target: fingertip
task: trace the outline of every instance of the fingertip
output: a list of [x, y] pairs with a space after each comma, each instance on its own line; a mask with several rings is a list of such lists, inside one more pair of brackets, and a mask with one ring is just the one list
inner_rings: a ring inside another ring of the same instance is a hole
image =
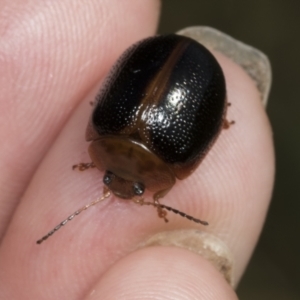
[[216, 300], [221, 299], [237, 299], [236, 294], [223, 277], [210, 263], [200, 256], [189, 251], [172, 247], [149, 247], [132, 253], [119, 261], [114, 265], [103, 275], [86, 296], [84, 299], [89, 299], [92, 295], [94, 299], [196, 299]]

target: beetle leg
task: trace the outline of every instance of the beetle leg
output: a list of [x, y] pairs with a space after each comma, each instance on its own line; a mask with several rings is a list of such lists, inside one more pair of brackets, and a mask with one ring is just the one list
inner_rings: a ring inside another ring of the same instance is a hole
[[94, 163], [92, 162], [90, 163], [80, 163], [72, 166], [73, 171], [74, 170], [77, 168], [80, 170], [78, 171], [83, 171], [87, 169], [96, 167]]
[[158, 207], [157, 208], [158, 217], [161, 218], [163, 218], [166, 223], [168, 222], [168, 221], [167, 217], [166, 219], [167, 211], [163, 209], [163, 208], [160, 204], [158, 200], [155, 200], [154, 202], [154, 206]]
[[228, 129], [231, 125], [235, 124], [235, 121], [228, 121], [226, 118], [223, 123], [223, 129]]
[[[228, 129], [231, 125], [235, 124], [235, 121], [229, 121], [226, 119], [224, 119], [223, 124], [223, 129]], [[227, 108], [231, 106], [232, 104], [229, 102], [226, 103], [227, 107]]]
[[154, 200], [154, 202], [146, 202], [145, 203], [144, 198], [134, 198], [136, 197], [132, 198], [132, 201], [137, 204], [144, 205], [150, 205], [155, 207], [156, 208], [157, 208], [158, 217], [161, 218], [163, 218], [166, 223], [168, 222], [168, 221], [167, 217], [166, 219], [167, 211], [162, 208], [164, 208], [163, 205], [160, 204], [158, 200]]

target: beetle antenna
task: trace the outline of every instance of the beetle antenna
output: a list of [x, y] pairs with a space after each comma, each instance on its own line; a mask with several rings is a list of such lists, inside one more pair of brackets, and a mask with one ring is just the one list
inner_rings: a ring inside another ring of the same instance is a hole
[[196, 223], [199, 223], [206, 226], [210, 224], [209, 223], [193, 217], [183, 212], [168, 206], [162, 204], [158, 204], [161, 208], [166, 209], [173, 212], [173, 213], [178, 214], [183, 217], [188, 219], [188, 220], [192, 221]]
[[181, 216], [188, 219], [188, 220], [192, 221], [196, 223], [199, 223], [206, 226], [210, 224], [209, 223], [193, 217], [183, 212], [168, 206], [161, 204], [157, 201], [158, 202], [145, 202], [142, 200], [143, 201], [139, 201], [135, 202], [138, 203], [142, 205], [151, 205], [155, 207], [159, 207], [163, 209], [165, 209]]
[[99, 198], [84, 206], [76, 211], [71, 215], [55, 227], [49, 232], [35, 243], [39, 244], [43, 243], [42, 242], [46, 240], [62, 227], [68, 223], [70, 221], [76, 216], [80, 214], [82, 211], [86, 210], [90, 207], [95, 205], [109, 197], [111, 194], [112, 193], [108, 190], [104, 192], [103, 196]]

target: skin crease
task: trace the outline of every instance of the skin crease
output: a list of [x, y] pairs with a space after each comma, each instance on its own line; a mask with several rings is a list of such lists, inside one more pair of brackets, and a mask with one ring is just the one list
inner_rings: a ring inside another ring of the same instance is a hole
[[[234, 292], [214, 268], [202, 258], [186, 250], [171, 248], [150, 248], [132, 252], [138, 243], [150, 235], [164, 230], [195, 228], [213, 233], [222, 239], [232, 251], [235, 261], [235, 280], [239, 280], [251, 255], [261, 230], [271, 194], [274, 172], [274, 160], [272, 138], [269, 123], [254, 84], [241, 68], [220, 54], [215, 54], [224, 71], [227, 83], [228, 101], [233, 103], [228, 112], [228, 119], [237, 121], [235, 125], [223, 132], [196, 172], [186, 180], [178, 182], [162, 202], [210, 222], [209, 227], [202, 227], [170, 213], [168, 225], [158, 218], [152, 207], [142, 207], [113, 197], [84, 213], [39, 247], [34, 242], [79, 207], [95, 199], [102, 194], [102, 174], [95, 169], [81, 173], [72, 170], [71, 166], [76, 163], [89, 161], [84, 135], [91, 108], [88, 103], [93, 99], [97, 88], [82, 100], [83, 96], [96, 82], [100, 82], [111, 64], [122, 50], [137, 39], [154, 33], [158, 15], [158, 4], [154, 1], [144, 1], [142, 7], [139, 1], [101, 1], [91, 1], [83, 13], [78, 0], [79, 9], [68, 1], [61, 1], [57, 4], [39, 7], [39, 1], [31, 1], [0, 2], [0, 31], [5, 40], [5, 46], [0, 46], [1, 72], [11, 76], [0, 76], [1, 91], [4, 96], [1, 101], [1, 136], [5, 143], [0, 149], [2, 173], [0, 177], [3, 238], [0, 250], [0, 299], [194, 299], [236, 299]], [[50, 33], [61, 24], [62, 38]], [[42, 29], [49, 39], [41, 39], [38, 29]], [[86, 18], [91, 27], [88, 35], [85, 30]], [[55, 14], [62, 16], [63, 21], [52, 20]], [[75, 50], [75, 55], [70, 55], [70, 49], [64, 49], [66, 45]], [[119, 15], [126, 18], [122, 24], [117, 22]], [[78, 24], [76, 33], [73, 26], [74, 19]], [[34, 20], [34, 27], [29, 26], [29, 20]], [[95, 14], [95, 9], [99, 10], [101, 18]], [[81, 19], [73, 16], [82, 12]], [[57, 54], [50, 50], [61, 49]], [[28, 24], [28, 30], [24, 30], [24, 24]], [[33, 53], [28, 50], [35, 46]], [[18, 26], [17, 17], [22, 27]], [[12, 47], [18, 42], [19, 47]], [[90, 41], [93, 36], [92, 47]]]

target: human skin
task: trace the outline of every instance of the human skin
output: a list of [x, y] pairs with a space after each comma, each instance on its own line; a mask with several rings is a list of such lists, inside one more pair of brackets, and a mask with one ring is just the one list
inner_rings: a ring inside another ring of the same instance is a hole
[[214, 53], [222, 67], [226, 78], [228, 99], [232, 105], [228, 111], [228, 119], [237, 121], [235, 125], [224, 131], [197, 170], [187, 179], [178, 183], [161, 202], [210, 222], [209, 227], [202, 227], [170, 213], [168, 225], [158, 218], [155, 210], [113, 197], [86, 212], [40, 246], [34, 242], [79, 207], [102, 195], [102, 173], [95, 169], [79, 173], [70, 167], [76, 163], [89, 161], [84, 135], [91, 109], [89, 105], [108, 70], [123, 50], [139, 39], [155, 34], [159, 15], [159, 3], [153, 0], [103, 1], [92, 0], [85, 2], [74, 0], [47, 1], [29, 0], [0, 1], [0, 87], [1, 93], [0, 106], [1, 168], [0, 229], [1, 237], [0, 260], [0, 299], [237, 299], [235, 292], [210, 262], [190, 251], [173, 247], [151, 247], [135, 250], [147, 237], [159, 232], [184, 228], [204, 230], [220, 238], [231, 251], [234, 259], [234, 278], [237, 283], [244, 272], [261, 231], [271, 195], [274, 173], [274, 159], [271, 129], [258, 92], [254, 83], [242, 69], [220, 53]]

